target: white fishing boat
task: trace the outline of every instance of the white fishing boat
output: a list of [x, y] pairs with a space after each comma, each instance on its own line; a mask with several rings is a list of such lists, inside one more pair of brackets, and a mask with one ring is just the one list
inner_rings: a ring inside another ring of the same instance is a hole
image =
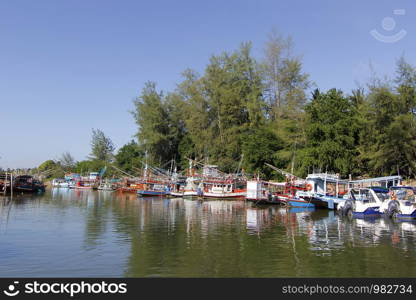
[[306, 191], [298, 191], [296, 194], [296, 198], [299, 198], [300, 200], [313, 205], [318, 208], [336, 209], [338, 204], [345, 201], [344, 195], [346, 195], [348, 191], [348, 181], [340, 178], [338, 174], [320, 173], [314, 173], [308, 175], [305, 180], [306, 182]]
[[370, 187], [372, 188], [367, 188], [351, 189], [348, 194], [348, 197], [345, 201], [338, 203], [337, 209], [341, 214], [350, 218], [355, 217], [370, 217], [379, 216], [383, 213], [381, 207], [385, 201], [389, 198], [388, 190], [382, 187]]
[[69, 184], [65, 179], [61, 178], [55, 178], [57, 179], [53, 179], [51, 184], [52, 184], [53, 189], [54, 188], [68, 188], [69, 186]]
[[186, 177], [182, 176], [180, 176], [177, 172], [176, 166], [175, 169], [171, 177], [170, 191], [170, 195], [173, 197], [183, 197], [186, 183]]
[[195, 171], [193, 167], [193, 162], [190, 158], [189, 163], [189, 168], [187, 174], [188, 177], [186, 178], [185, 185], [183, 189], [183, 197], [186, 198], [190, 199], [202, 196], [202, 185], [199, 184], [201, 183], [200, 178], [199, 178], [195, 176]]
[[204, 198], [227, 199], [246, 199], [246, 191], [245, 183], [232, 179], [227, 180], [204, 180], [204, 184], [203, 195]]
[[103, 191], [114, 191], [116, 189], [112, 183], [108, 182], [104, 182], [100, 183], [97, 189]]
[[201, 187], [198, 187], [198, 182], [196, 178], [194, 177], [188, 177], [186, 180], [185, 186], [183, 190], [183, 197], [188, 198], [194, 198], [202, 195]]

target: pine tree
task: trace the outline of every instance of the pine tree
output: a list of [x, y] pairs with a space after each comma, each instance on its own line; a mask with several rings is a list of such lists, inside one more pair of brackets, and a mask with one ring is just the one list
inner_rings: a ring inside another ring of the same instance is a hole
[[325, 93], [316, 92], [311, 102], [305, 106], [306, 114], [306, 132], [307, 140], [305, 149], [302, 150], [302, 155], [301, 159], [302, 165], [301, 173], [306, 174], [308, 170], [317, 169], [324, 171], [341, 173], [343, 176], [350, 174], [353, 168], [351, 163], [357, 154], [356, 147], [357, 142], [356, 137], [359, 129], [356, 117], [356, 111], [352, 103], [346, 98], [340, 90], [332, 89]]

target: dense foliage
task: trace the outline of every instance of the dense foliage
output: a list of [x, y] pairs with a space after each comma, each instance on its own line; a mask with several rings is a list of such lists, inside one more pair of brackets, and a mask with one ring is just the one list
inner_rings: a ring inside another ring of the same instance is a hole
[[243, 154], [242, 167], [246, 172], [270, 178], [276, 175], [264, 163], [269, 163], [301, 176], [313, 171], [336, 172], [344, 176], [352, 175], [379, 176], [399, 173], [407, 177], [414, 177], [416, 169], [416, 128], [415, 124], [416, 100], [416, 69], [402, 58], [397, 61], [397, 77], [390, 81], [372, 80], [368, 87], [355, 90], [348, 94], [335, 88], [328, 91], [310, 90], [312, 86], [309, 75], [302, 71], [302, 60], [292, 54], [292, 44], [290, 39], [272, 33], [266, 45], [263, 60], [257, 60], [252, 56], [250, 43], [242, 44], [237, 51], [212, 56], [202, 76], [189, 69], [183, 72], [183, 79], [174, 91], [165, 94], [157, 89], [155, 82], [147, 82], [140, 96], [134, 101], [135, 108], [133, 113], [138, 127], [138, 146], [142, 152], [148, 151], [151, 163], [160, 165], [174, 158], [184, 168], [188, 158], [203, 159], [220, 166], [225, 172], [236, 172]]

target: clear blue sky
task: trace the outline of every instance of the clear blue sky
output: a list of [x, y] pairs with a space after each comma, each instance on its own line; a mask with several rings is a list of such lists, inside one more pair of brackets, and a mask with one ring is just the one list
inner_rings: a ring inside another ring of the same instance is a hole
[[[412, 64], [416, 64], [416, 2], [412, 0], [383, 0], [349, 1], [334, 0], [210, 1], [170, 1], [40, 0], [36, 1], [0, 0], [0, 167], [33, 167], [46, 160], [58, 158], [64, 151], [68, 151], [78, 160], [84, 159], [90, 152], [91, 128], [100, 128], [120, 147], [131, 139], [137, 130], [130, 112], [133, 101], [147, 80], [156, 81], [162, 90], [172, 90], [180, 80], [180, 73], [187, 67], [202, 72], [211, 55], [235, 49], [244, 41], [253, 41], [254, 56], [260, 57], [268, 33], [274, 28], [293, 37], [297, 54], [303, 55], [304, 67], [318, 87], [324, 90], [334, 87], [349, 91], [356, 86], [355, 81], [365, 81], [369, 73], [368, 64], [370, 60], [378, 73], [392, 75], [396, 58], [404, 54]], [[408, 35], [396, 43], [382, 43], [369, 34], [372, 29], [376, 29], [382, 34], [390, 36], [406, 29]], [[406, 15], [394, 15], [393, 9], [406, 9]], [[396, 23], [394, 29], [389, 18], [382, 27], [384, 17], [392, 17]]]

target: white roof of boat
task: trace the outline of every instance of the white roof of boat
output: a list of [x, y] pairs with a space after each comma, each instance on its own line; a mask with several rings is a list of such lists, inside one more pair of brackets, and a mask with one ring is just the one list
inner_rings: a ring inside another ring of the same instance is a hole
[[328, 181], [341, 182], [346, 182], [349, 180], [345, 179], [341, 179], [339, 175], [337, 174], [319, 173], [315, 173], [311, 174], [308, 174], [308, 177], [307, 175], [306, 180], [311, 179], [320, 179]]
[[403, 178], [399, 175], [394, 175], [396, 176], [390, 176], [380, 177], [357, 180], [353, 180], [349, 182], [351, 183], [361, 183], [376, 182], [391, 181], [396, 180], [400, 180]]

